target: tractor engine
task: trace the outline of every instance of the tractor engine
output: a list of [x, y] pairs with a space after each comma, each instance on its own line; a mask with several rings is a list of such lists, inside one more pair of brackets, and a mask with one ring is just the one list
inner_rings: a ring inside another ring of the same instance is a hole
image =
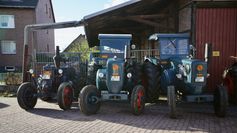
[[116, 57], [108, 59], [106, 66], [106, 69], [100, 69], [97, 71], [96, 82], [97, 88], [100, 90], [108, 90], [108, 93], [115, 94], [116, 94], [120, 93], [123, 87], [124, 83], [124, 60]]
[[168, 66], [163, 66], [166, 67], [162, 74], [161, 79], [162, 80], [161, 84], [163, 91], [166, 91], [166, 88], [170, 85], [175, 85], [179, 90], [182, 94], [188, 94], [197, 95], [203, 93], [203, 88], [204, 88], [206, 84], [207, 72], [207, 63], [203, 61], [195, 59], [181, 59], [183, 60], [177, 59], [171, 59], [170, 65], [167, 67]]
[[179, 74], [181, 75], [177, 75], [175, 76], [179, 79], [183, 79], [184, 85], [186, 85], [182, 88], [184, 88], [184, 92], [182, 93], [197, 95], [203, 93], [203, 88], [205, 87], [207, 78], [207, 63], [203, 61], [194, 59], [186, 59], [182, 60], [182, 65], [179, 65]]

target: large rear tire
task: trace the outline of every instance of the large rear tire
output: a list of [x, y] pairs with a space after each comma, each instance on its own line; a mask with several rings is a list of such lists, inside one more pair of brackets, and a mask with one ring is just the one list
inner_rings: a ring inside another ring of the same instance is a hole
[[232, 102], [236, 105], [237, 105], [237, 78], [235, 78], [234, 81], [234, 99], [236, 99]]
[[73, 101], [73, 89], [71, 85], [69, 84], [71, 83], [66, 82], [62, 82], [64, 83], [61, 83], [58, 89], [57, 95], [57, 99], [59, 107], [64, 110], [66, 110], [70, 109], [71, 106]]
[[228, 97], [227, 90], [225, 86], [220, 85], [218, 86], [217, 87], [214, 92], [214, 109], [216, 116], [220, 117], [224, 117], [226, 116], [226, 112], [228, 104]]
[[[130, 62], [126, 62], [125, 68], [126, 74], [125, 87], [124, 87], [129, 93], [129, 100], [131, 100], [131, 95], [134, 87], [139, 84], [142, 84], [142, 65], [140, 63], [134, 62], [128, 63]], [[129, 73], [133, 76], [130, 78], [128, 78], [127, 75]]]
[[227, 91], [229, 95], [229, 101], [230, 103], [234, 103], [237, 102], [235, 95], [235, 85], [236, 87], [235, 83], [236, 84], [233, 77], [229, 74], [231, 73], [227, 73], [224, 79], [223, 85], [226, 86]]
[[94, 64], [93, 65], [89, 65], [88, 67], [88, 71], [86, 84], [89, 85], [96, 85], [96, 75], [99, 68], [100, 70], [101, 66], [100, 65]]
[[167, 91], [168, 91], [167, 94], [168, 99], [169, 113], [170, 118], [177, 118], [176, 113], [176, 100], [175, 87], [173, 86], [168, 86]]
[[17, 91], [17, 100], [19, 105], [22, 109], [29, 110], [34, 108], [37, 102], [37, 91], [36, 87], [29, 82], [25, 82], [27, 83], [22, 83], [19, 87]]
[[96, 86], [92, 85], [88, 85], [86, 86], [81, 90], [79, 98], [79, 107], [82, 113], [86, 114], [84, 115], [89, 115], [96, 114], [97, 112], [100, 108], [100, 102], [99, 97], [100, 99], [100, 93], [97, 89]]
[[144, 112], [145, 104], [145, 91], [143, 86], [139, 85], [138, 85], [136, 86], [135, 86], [132, 92], [131, 99], [131, 109], [133, 114], [135, 115], [139, 115]]
[[147, 83], [146, 81], [147, 85], [146, 88], [147, 102], [157, 102], [159, 98], [160, 92], [160, 86], [161, 72], [160, 67], [153, 64], [149, 61], [145, 61], [144, 66], [144, 71], [146, 75], [145, 78], [146, 76]]

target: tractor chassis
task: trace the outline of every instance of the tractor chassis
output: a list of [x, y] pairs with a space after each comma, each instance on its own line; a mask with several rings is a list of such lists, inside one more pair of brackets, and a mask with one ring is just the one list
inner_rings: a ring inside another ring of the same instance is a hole
[[116, 94], [108, 93], [108, 91], [101, 91], [101, 101], [127, 101], [128, 99], [128, 92], [124, 91], [119, 92], [121, 93]]

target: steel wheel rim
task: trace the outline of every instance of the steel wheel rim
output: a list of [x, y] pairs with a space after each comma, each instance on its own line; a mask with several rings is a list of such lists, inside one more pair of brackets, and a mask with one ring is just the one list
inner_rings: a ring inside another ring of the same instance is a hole
[[137, 96], [136, 102], [137, 106], [137, 110], [140, 111], [141, 110], [143, 105], [142, 104], [142, 99], [144, 95], [144, 94], [142, 90], [139, 90]]
[[63, 92], [64, 96], [63, 97], [65, 106], [69, 106], [70, 105], [72, 101], [71, 96], [72, 92], [71, 88], [67, 86], [67, 87], [64, 88], [64, 94]]

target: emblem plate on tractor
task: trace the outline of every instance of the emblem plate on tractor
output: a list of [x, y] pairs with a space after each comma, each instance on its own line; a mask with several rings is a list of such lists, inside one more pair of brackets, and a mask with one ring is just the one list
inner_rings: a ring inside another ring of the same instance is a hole
[[112, 76], [111, 79], [111, 81], [120, 81], [120, 76]]
[[196, 77], [195, 80], [195, 82], [204, 82], [204, 77]]

